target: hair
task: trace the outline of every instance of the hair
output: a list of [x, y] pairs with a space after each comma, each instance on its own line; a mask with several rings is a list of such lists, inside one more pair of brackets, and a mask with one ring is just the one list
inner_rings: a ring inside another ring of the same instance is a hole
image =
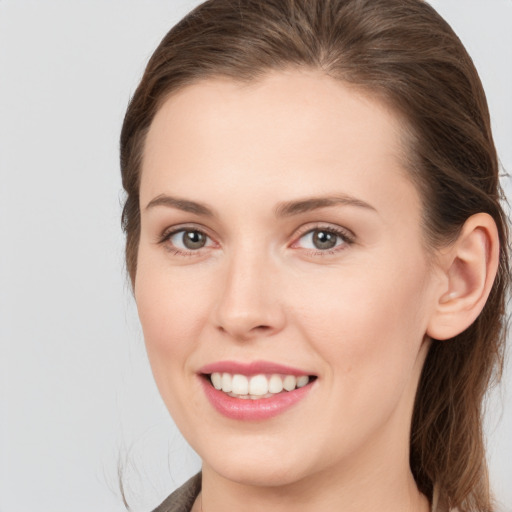
[[450, 340], [432, 343], [421, 376], [414, 406], [410, 438], [410, 465], [419, 490], [432, 500], [435, 489], [441, 503], [467, 511], [493, 511], [485, 454], [482, 421], [483, 404], [487, 389], [501, 377], [505, 342], [506, 320], [505, 307], [509, 283], [507, 219], [500, 204], [503, 196], [499, 181], [499, 164], [491, 132], [489, 112], [483, 88], [473, 63], [456, 34], [429, 4], [421, 0], [209, 0], [200, 5], [169, 31], [150, 59], [142, 79], [128, 107], [122, 128], [120, 149], [122, 180], [126, 195], [122, 218], [126, 239], [126, 265], [133, 285], [136, 278], [140, 223], [139, 186], [145, 139], [153, 118], [165, 100], [174, 92], [204, 79], [223, 77], [239, 82], [255, 81], [271, 71], [294, 67], [313, 69], [352, 85], [388, 104], [403, 120], [408, 153], [406, 164], [422, 198], [424, 231], [428, 247], [435, 248], [454, 240], [466, 220], [475, 213], [486, 212], [495, 220], [500, 238], [500, 259], [498, 273], [485, 307], [475, 322], [462, 333]]

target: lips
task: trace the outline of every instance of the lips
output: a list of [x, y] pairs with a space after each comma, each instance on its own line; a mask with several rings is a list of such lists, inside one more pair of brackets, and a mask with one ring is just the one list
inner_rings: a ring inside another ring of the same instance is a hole
[[260, 374], [281, 374], [298, 376], [305, 375], [310, 375], [310, 372], [288, 366], [266, 361], [255, 361], [248, 363], [243, 363], [232, 361], [222, 361], [206, 365], [200, 369], [200, 373], [205, 374], [210, 374], [216, 372], [223, 373], [240, 374], [250, 376]]
[[311, 389], [316, 376], [302, 370], [274, 363], [259, 361], [248, 363], [241, 363], [230, 361], [224, 361], [207, 365], [200, 370], [202, 385], [207, 398], [216, 410], [230, 419], [254, 421], [268, 419], [284, 412], [305, 398]]

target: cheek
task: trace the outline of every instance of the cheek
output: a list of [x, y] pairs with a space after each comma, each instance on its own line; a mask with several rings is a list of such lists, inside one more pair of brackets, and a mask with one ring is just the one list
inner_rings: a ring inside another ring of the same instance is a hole
[[384, 261], [364, 268], [362, 272], [354, 268], [343, 270], [320, 279], [306, 283], [306, 289], [292, 295], [298, 298], [299, 321], [301, 328], [316, 350], [328, 364], [333, 379], [342, 379], [344, 386], [350, 385], [351, 391], [377, 383], [381, 386], [401, 386], [410, 374], [425, 334], [428, 314], [428, 296], [425, 284], [426, 267], [419, 258], [410, 261], [402, 260], [400, 265]]
[[184, 272], [173, 272], [165, 263], [141, 254], [139, 263], [135, 289], [135, 296], [148, 354], [155, 378], [159, 379], [159, 372], [169, 374], [169, 367], [184, 366], [187, 354], [193, 352], [207, 316], [208, 293], [206, 287], [199, 280], [187, 278]]
[[[324, 425], [337, 425], [335, 433], [326, 427], [325, 438], [333, 443], [331, 450], [335, 457], [336, 449], [345, 450], [350, 445], [358, 445], [377, 432], [392, 418], [398, 432], [402, 430], [396, 425], [408, 424], [419, 376], [423, 362], [421, 349], [424, 331], [421, 307], [423, 289], [421, 273], [417, 273], [414, 279], [396, 282], [402, 271], [388, 267], [385, 276], [375, 270], [358, 275], [354, 273], [324, 288], [325, 295], [312, 294], [304, 305], [301, 325], [314, 349], [326, 364], [325, 386], [328, 391], [327, 404], [337, 403], [342, 406], [325, 408], [329, 416]], [[347, 441], [332, 441], [341, 438]]]
[[[207, 295], [204, 285], [204, 281], [185, 279], [178, 273], [170, 271], [169, 267], [158, 262], [140, 259], [135, 289], [135, 296], [147, 353], [154, 379], [163, 400], [176, 423], [182, 427], [190, 424], [194, 420], [188, 416], [193, 401], [197, 399], [197, 395], [191, 392], [196, 383], [192, 376], [195, 375], [191, 367], [192, 356], [197, 350], [200, 333], [207, 317]], [[201, 285], [201, 295], [197, 292]]]

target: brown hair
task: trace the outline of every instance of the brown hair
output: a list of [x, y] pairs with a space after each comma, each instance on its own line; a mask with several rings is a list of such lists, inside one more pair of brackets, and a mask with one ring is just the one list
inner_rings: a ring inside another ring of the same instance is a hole
[[507, 221], [500, 205], [499, 165], [492, 137], [487, 103], [476, 69], [461, 42], [446, 22], [423, 0], [210, 0], [195, 9], [169, 32], [151, 57], [141, 82], [128, 107], [121, 135], [121, 169], [126, 198], [122, 219], [126, 237], [126, 263], [133, 284], [136, 278], [137, 254], [140, 231], [139, 182], [145, 137], [154, 116], [169, 94], [200, 80], [220, 76], [239, 81], [253, 81], [267, 72], [293, 66], [313, 68], [360, 88], [388, 103], [405, 119], [410, 173], [422, 194], [426, 238], [432, 248], [453, 239], [470, 215], [486, 211], [496, 222], [500, 239], [500, 267], [489, 298], [480, 316], [468, 329], [451, 340], [432, 343], [418, 388], [411, 427], [410, 464], [419, 489], [431, 499], [435, 485], [442, 503], [466, 511], [492, 511], [482, 431], [482, 401], [492, 379], [501, 375], [505, 330], [505, 300], [509, 282]]

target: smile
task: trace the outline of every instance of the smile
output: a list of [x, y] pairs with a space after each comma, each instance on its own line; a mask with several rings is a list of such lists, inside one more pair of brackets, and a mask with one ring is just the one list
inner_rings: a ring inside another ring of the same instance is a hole
[[212, 384], [216, 390], [220, 390], [232, 397], [243, 399], [266, 399], [283, 392], [291, 392], [297, 388], [301, 388], [307, 385], [310, 381], [310, 377], [306, 375], [299, 376], [278, 374], [268, 375], [262, 374], [251, 376], [236, 374], [215, 372], [210, 375], [210, 379]]
[[200, 374], [202, 387], [208, 400], [215, 410], [230, 419], [249, 421], [259, 421], [271, 418], [284, 412], [304, 399], [309, 393], [317, 380], [317, 376], [289, 367], [277, 364], [264, 362], [242, 363], [225, 361], [209, 365], [202, 368]]

